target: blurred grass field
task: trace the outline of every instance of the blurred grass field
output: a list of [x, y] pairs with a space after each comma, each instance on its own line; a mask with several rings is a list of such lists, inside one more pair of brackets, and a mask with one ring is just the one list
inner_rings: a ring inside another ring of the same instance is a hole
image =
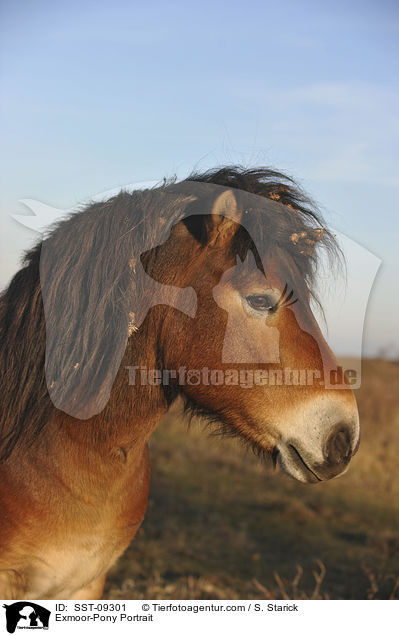
[[335, 480], [317, 485], [303, 485], [264, 464], [236, 440], [209, 436], [209, 430], [196, 420], [187, 429], [187, 422], [174, 411], [169, 413], [151, 440], [152, 480], [148, 510], [143, 524], [132, 544], [110, 572], [103, 597], [115, 599], [228, 599], [283, 598], [380, 599], [399, 598], [399, 363], [385, 360], [367, 360], [363, 362], [361, 389], [356, 391], [361, 423], [361, 445], [346, 474]]

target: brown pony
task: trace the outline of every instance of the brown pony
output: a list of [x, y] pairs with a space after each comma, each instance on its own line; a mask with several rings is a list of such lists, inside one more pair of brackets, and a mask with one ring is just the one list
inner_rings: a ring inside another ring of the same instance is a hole
[[228, 167], [147, 191], [121, 194], [103, 203], [93, 204], [59, 223], [27, 257], [0, 301], [1, 447], [0, 598], [99, 598], [107, 571], [132, 540], [144, 517], [150, 478], [148, 440], [172, 402], [180, 395], [188, 408], [221, 423], [225, 431], [237, 435], [261, 453], [270, 454], [288, 474], [303, 482], [318, 482], [342, 474], [359, 443], [358, 412], [352, 392], [345, 386], [333, 389], [328, 382], [328, 371], [337, 366], [309, 307], [320, 247], [336, 255], [333, 238], [308, 198], [286, 176], [268, 169], [247, 170]]

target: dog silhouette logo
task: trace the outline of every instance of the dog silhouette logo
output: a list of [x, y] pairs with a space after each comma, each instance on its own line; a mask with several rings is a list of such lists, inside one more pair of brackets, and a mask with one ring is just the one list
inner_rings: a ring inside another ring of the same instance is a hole
[[6, 611], [6, 626], [8, 633], [14, 633], [16, 629], [48, 629], [49, 621], [51, 612], [47, 609], [35, 603], [21, 601], [9, 605], [5, 604], [3, 606]]

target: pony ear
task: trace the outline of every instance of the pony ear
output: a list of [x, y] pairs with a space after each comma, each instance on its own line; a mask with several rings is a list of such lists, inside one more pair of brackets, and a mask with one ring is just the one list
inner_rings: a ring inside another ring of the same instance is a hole
[[206, 217], [206, 227], [208, 244], [216, 246], [222, 246], [230, 241], [237, 230], [240, 223], [242, 214], [239, 208], [235, 193], [231, 190], [224, 190], [216, 199], [213, 203], [211, 214]]

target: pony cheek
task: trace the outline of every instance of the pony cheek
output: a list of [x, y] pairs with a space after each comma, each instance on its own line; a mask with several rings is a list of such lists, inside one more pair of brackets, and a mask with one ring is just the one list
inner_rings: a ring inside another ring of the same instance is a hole
[[237, 318], [229, 319], [226, 329], [222, 352], [222, 364], [280, 364], [280, 333], [278, 328], [274, 326], [268, 326], [265, 319], [249, 318], [245, 315]]
[[317, 369], [321, 370], [323, 367], [323, 360], [322, 349], [328, 345], [319, 337], [319, 333], [315, 329], [310, 316], [302, 315], [297, 308], [283, 309], [279, 327], [280, 335], [280, 345], [281, 365], [284, 367], [289, 366], [304, 369]]

